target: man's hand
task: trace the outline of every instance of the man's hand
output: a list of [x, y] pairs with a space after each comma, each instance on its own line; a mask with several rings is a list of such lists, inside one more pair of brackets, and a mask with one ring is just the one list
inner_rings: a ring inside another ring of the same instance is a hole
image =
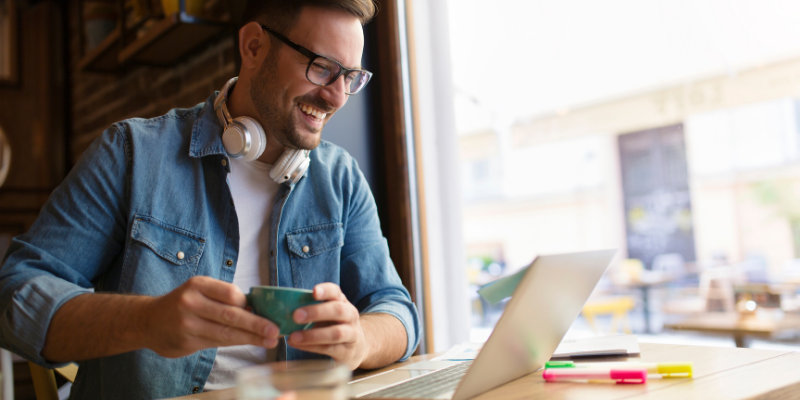
[[80, 295], [68, 301], [58, 309], [51, 320], [42, 354], [50, 362], [78, 361], [114, 355], [144, 348], [148, 348], [165, 357], [181, 357], [205, 348], [246, 344], [271, 348], [277, 345], [278, 328], [273, 323], [246, 310], [246, 298], [235, 285], [204, 276], [192, 278], [166, 295], [159, 297], [97, 293]]
[[361, 326], [359, 312], [347, 299], [338, 285], [331, 283], [323, 283], [315, 286], [313, 291], [314, 299], [324, 303], [303, 307], [294, 311], [293, 318], [298, 323], [315, 322], [314, 329], [294, 332], [289, 337], [288, 344], [297, 349], [331, 356], [335, 361], [346, 363], [351, 370], [359, 367], [368, 354], [367, 343]]
[[190, 279], [185, 283], [166, 295], [155, 298], [150, 302], [146, 321], [147, 347], [164, 357], [178, 358], [206, 348], [246, 344], [270, 348], [277, 346], [278, 329], [275, 324], [246, 310], [246, 297], [235, 285], [204, 276], [198, 276]]
[[308, 330], [295, 332], [289, 336], [288, 344], [297, 349], [331, 356], [334, 360], [347, 364], [351, 369], [362, 368], [376, 368], [398, 360], [406, 349], [406, 332], [401, 322], [393, 316], [386, 314], [370, 314], [360, 315], [357, 309], [347, 299], [338, 285], [331, 283], [322, 283], [314, 287], [314, 298], [324, 303], [302, 307], [296, 310], [293, 315], [294, 320], [299, 323], [315, 322], [314, 328]]

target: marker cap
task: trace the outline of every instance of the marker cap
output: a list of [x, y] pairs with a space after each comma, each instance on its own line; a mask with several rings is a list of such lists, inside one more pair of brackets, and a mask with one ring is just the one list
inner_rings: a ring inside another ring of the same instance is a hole
[[547, 361], [545, 365], [545, 368], [574, 368], [576, 364], [572, 361]]
[[645, 383], [647, 380], [647, 370], [619, 370], [611, 369], [610, 372], [610, 378], [615, 380], [619, 383]]
[[663, 375], [666, 377], [673, 377], [677, 375], [682, 376], [688, 377], [692, 377], [693, 369], [693, 364], [690, 362], [686, 363], [658, 363], [657, 365], [658, 373]]

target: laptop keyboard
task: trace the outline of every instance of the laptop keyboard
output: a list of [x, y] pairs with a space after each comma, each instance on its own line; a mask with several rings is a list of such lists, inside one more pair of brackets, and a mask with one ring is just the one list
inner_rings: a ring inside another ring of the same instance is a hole
[[433, 398], [449, 391], [454, 391], [472, 363], [472, 361], [467, 361], [418, 377], [402, 383], [367, 395], [361, 398]]

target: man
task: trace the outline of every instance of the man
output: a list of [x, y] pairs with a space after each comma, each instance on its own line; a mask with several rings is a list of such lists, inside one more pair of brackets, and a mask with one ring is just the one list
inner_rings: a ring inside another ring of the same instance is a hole
[[[212, 94], [206, 103], [149, 120], [133, 119], [114, 124], [96, 141], [49, 200], [29, 232], [13, 240], [0, 273], [0, 342], [2, 346], [46, 367], [81, 360], [72, 395], [78, 398], [166, 398], [232, 386], [235, 369], [258, 362], [328, 356], [353, 368], [375, 368], [409, 357], [419, 341], [419, 320], [389, 258], [372, 195], [354, 160], [341, 149], [320, 139], [322, 127], [370, 77], [359, 67], [364, 41], [362, 27], [376, 12], [372, 0], [250, 1], [244, 14], [249, 20], [239, 31], [241, 71], [225, 102], [231, 118], [248, 117], [262, 126], [266, 144], [257, 160], [249, 163], [228, 155], [221, 138], [226, 120], [218, 119]], [[315, 298], [323, 303], [298, 309], [293, 316], [297, 322], [315, 322], [314, 328], [279, 339], [276, 325], [247, 311], [244, 290], [258, 284], [313, 288]], [[310, 163], [300, 179], [279, 184], [268, 175], [282, 153], [306, 149]]]

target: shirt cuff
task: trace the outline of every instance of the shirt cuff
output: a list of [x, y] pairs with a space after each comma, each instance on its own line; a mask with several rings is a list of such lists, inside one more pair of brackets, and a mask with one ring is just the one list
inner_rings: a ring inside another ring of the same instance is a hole
[[50, 321], [57, 310], [67, 301], [81, 294], [91, 293], [91, 289], [85, 289], [81, 287], [49, 275], [41, 275], [29, 280], [13, 293], [10, 309], [6, 309], [3, 324], [7, 324], [16, 335], [4, 335], [3, 341], [11, 351], [35, 363], [48, 368], [54, 368], [68, 364], [66, 363], [49, 363], [41, 354], [45, 341]]
[[407, 345], [405, 353], [398, 361], [405, 361], [411, 356], [416, 349], [419, 342], [419, 336], [420, 328], [418, 319], [416, 317], [416, 313], [412, 313], [408, 307], [413, 307], [413, 302], [408, 306], [390, 301], [380, 301], [366, 308], [362, 313], [382, 313], [389, 314], [395, 317], [404, 325], [407, 335]]

